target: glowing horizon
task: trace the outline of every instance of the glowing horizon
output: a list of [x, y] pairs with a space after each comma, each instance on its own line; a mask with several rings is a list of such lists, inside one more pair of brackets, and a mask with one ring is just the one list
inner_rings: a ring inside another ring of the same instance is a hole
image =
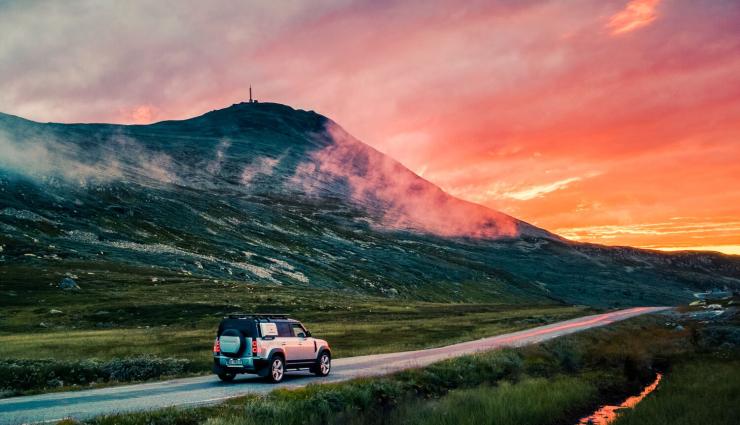
[[281, 3], [182, 2], [178, 5], [136, 2], [102, 4], [83, 0], [63, 3], [8, 2], [0, 5], [0, 70], [0, 111], [40, 121], [144, 123], [189, 117], [247, 99], [250, 83], [257, 98], [315, 110], [333, 119], [355, 137], [394, 158], [452, 195], [490, 207], [574, 240], [666, 250], [705, 249], [740, 255], [740, 54], [740, 3], [678, 0], [633, 0], [553, 2], [470, 1], [463, 6], [449, 0], [427, 3], [332, 0]]

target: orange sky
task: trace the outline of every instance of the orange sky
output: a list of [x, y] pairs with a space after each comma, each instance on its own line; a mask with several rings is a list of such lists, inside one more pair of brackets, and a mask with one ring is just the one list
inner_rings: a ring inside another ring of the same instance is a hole
[[484, 204], [575, 240], [663, 249], [708, 249], [740, 254], [740, 3], [728, 1], [655, 0], [573, 1], [486, 1], [374, 2], [326, 1], [250, 5], [189, 3], [177, 8], [135, 3], [105, 7], [22, 4], [0, 12], [0, 37], [7, 41], [0, 49], [0, 66], [7, 78], [0, 79], [0, 110], [39, 120], [141, 122], [188, 117], [245, 99], [248, 83], [254, 84], [256, 97], [317, 111], [331, 117], [359, 139], [396, 158], [417, 173], [458, 197]]

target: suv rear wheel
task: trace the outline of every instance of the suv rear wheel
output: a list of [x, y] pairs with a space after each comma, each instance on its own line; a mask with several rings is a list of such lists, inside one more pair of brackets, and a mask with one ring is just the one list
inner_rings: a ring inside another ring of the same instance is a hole
[[282, 356], [275, 355], [270, 362], [268, 378], [271, 382], [276, 383], [281, 382], [284, 376], [285, 370], [285, 365]]
[[219, 379], [225, 382], [229, 382], [233, 381], [236, 375], [235, 373], [219, 373], [218, 375]]

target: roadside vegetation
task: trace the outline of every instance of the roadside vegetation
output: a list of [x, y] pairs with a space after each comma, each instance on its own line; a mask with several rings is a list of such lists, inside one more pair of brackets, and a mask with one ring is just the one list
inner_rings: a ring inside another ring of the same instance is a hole
[[726, 359], [703, 356], [678, 364], [671, 372], [669, 378], [653, 396], [646, 399], [632, 410], [625, 411], [614, 425], [640, 425], [644, 424], [659, 425], [733, 424], [740, 418], [740, 358]]
[[[340, 384], [312, 385], [298, 390], [277, 390], [267, 395], [242, 397], [214, 407], [174, 409], [99, 417], [85, 422], [98, 425], [118, 424], [241, 425], [269, 423], [276, 424], [545, 424], [572, 424], [604, 404], [618, 403], [628, 396], [636, 394], [655, 377], [657, 371], [665, 372], [664, 383], [632, 412], [627, 414], [618, 422], [643, 424], [694, 423], [732, 424], [737, 415], [737, 396], [740, 386], [737, 376], [740, 341], [723, 340], [719, 345], [712, 335], [716, 326], [737, 326], [736, 320], [720, 324], [698, 322], [685, 314], [670, 313], [638, 318], [528, 347], [496, 351], [444, 361], [425, 368], [405, 371], [385, 377], [356, 380]], [[674, 418], [667, 422], [659, 411], [679, 404], [683, 407], [673, 411]], [[694, 416], [681, 413], [697, 407], [697, 414], [706, 413], [706, 421], [693, 420]], [[696, 405], [710, 399], [712, 403], [700, 408]], [[703, 391], [703, 397], [693, 397]]]
[[505, 380], [496, 386], [483, 386], [470, 389], [454, 390], [437, 401], [419, 401], [415, 403], [405, 403], [395, 412], [391, 416], [390, 422], [394, 424], [425, 425], [475, 425], [485, 423], [500, 425], [554, 424], [566, 423], [573, 418], [573, 413], [588, 407], [598, 399], [598, 388], [591, 382], [582, 378], [567, 376], [559, 376], [553, 379], [537, 378], [525, 378], [515, 384]]
[[[121, 382], [129, 382], [210, 373], [212, 342], [220, 319], [231, 311], [288, 313], [303, 321], [316, 336], [330, 340], [335, 358], [434, 347], [533, 327], [591, 313], [591, 309], [555, 304], [528, 305], [485, 303], [433, 303], [347, 294], [314, 289], [246, 284], [242, 282], [201, 280], [181, 281], [179, 277], [168, 277], [155, 281], [132, 281], [120, 276], [111, 282], [76, 290], [64, 291], [54, 286], [38, 289], [29, 297], [21, 287], [11, 291], [0, 314], [0, 396], [64, 389], [84, 388]], [[128, 373], [108, 373], [110, 365], [128, 364]]]
[[71, 384], [83, 385], [93, 383], [137, 381], [141, 381], [168, 376], [174, 376], [192, 372], [192, 364], [186, 360], [170, 358], [160, 358], [148, 356], [135, 357], [105, 361], [92, 360], [62, 361], [52, 359], [46, 360], [0, 360], [0, 380], [6, 395], [31, 391], [48, 387], [55, 388], [67, 386]]

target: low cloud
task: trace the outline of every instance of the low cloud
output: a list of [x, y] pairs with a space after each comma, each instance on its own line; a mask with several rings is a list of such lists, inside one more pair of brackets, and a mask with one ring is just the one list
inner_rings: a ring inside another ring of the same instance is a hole
[[326, 131], [333, 143], [311, 155], [311, 161], [299, 164], [290, 183], [308, 193], [314, 192], [329, 180], [345, 182], [350, 192], [349, 196], [355, 202], [367, 208], [381, 211], [381, 225], [392, 229], [409, 229], [444, 236], [458, 236], [491, 238], [516, 236], [518, 232], [516, 221], [510, 217], [479, 205], [457, 199], [444, 192], [439, 188], [415, 174], [398, 162], [355, 139], [335, 124], [329, 124]]
[[46, 180], [52, 178], [60, 178], [67, 181], [84, 185], [93, 181], [100, 182], [108, 181], [121, 176], [119, 165], [116, 160], [109, 160], [106, 165], [99, 161], [89, 162], [81, 160], [86, 155], [73, 145], [49, 141], [43, 138], [27, 138], [21, 141], [14, 136], [4, 132], [0, 131], [0, 168], [23, 176], [38, 180]]
[[250, 164], [244, 167], [241, 174], [241, 183], [246, 186], [250, 185], [255, 178], [260, 175], [268, 176], [272, 175], [276, 166], [281, 161], [278, 159], [267, 157], [258, 157]]
[[216, 148], [215, 157], [206, 167], [207, 173], [214, 175], [218, 174], [221, 170], [225, 157], [226, 152], [231, 145], [231, 142], [227, 139], [220, 142]]
[[117, 161], [124, 170], [124, 176], [130, 178], [134, 178], [140, 183], [148, 183], [147, 180], [163, 183], [182, 183], [177, 167], [173, 159], [169, 155], [162, 152], [153, 151], [145, 147], [136, 141], [124, 136], [119, 136], [111, 138], [110, 145], [114, 152], [110, 152], [104, 155], [110, 160]]
[[55, 179], [60, 179], [68, 183], [84, 186], [91, 184], [102, 184], [121, 179], [132, 179], [145, 184], [152, 181], [163, 183], [174, 183], [179, 181], [176, 166], [169, 155], [147, 149], [134, 140], [121, 136], [116, 136], [93, 148], [84, 149], [74, 144], [67, 143], [47, 135], [30, 136], [21, 138], [13, 134], [0, 131], [0, 169], [41, 182], [45, 182]]

